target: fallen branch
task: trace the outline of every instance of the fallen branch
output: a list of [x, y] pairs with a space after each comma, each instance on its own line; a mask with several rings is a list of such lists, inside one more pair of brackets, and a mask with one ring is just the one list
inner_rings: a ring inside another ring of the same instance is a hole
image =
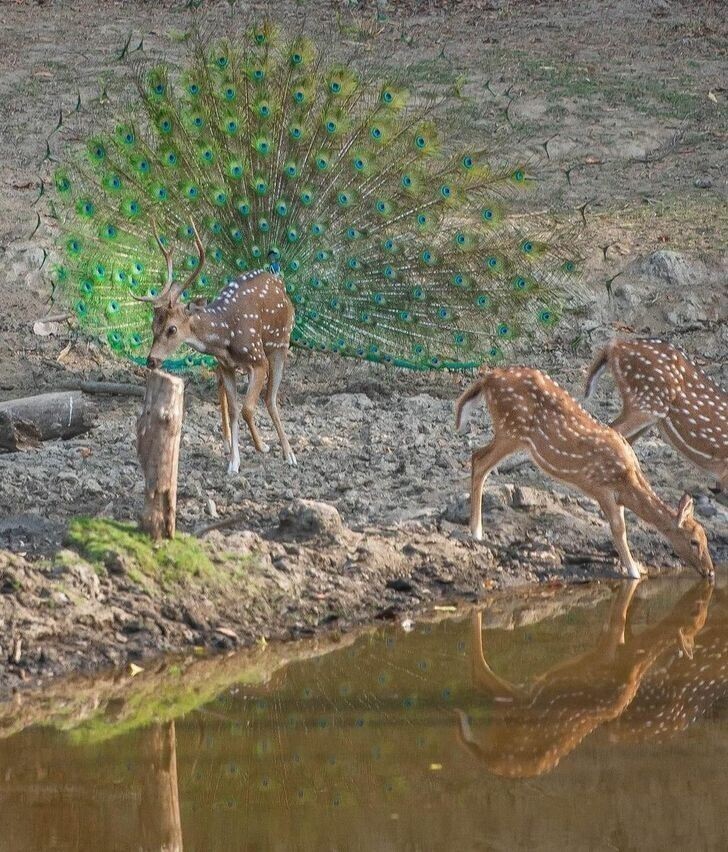
[[143, 386], [130, 383], [119, 383], [100, 381], [83, 381], [67, 388], [74, 390], [79, 390], [88, 394], [104, 394], [126, 396], [135, 396], [143, 398], [145, 394], [145, 389]]
[[80, 391], [63, 391], [16, 399], [0, 403], [0, 451], [12, 452], [37, 447], [42, 441], [70, 438], [88, 431], [92, 425], [90, 411]]
[[197, 528], [191, 533], [196, 537], [201, 537], [211, 531], [225, 528], [233, 526], [240, 522], [245, 521], [247, 515], [243, 513], [238, 513]]

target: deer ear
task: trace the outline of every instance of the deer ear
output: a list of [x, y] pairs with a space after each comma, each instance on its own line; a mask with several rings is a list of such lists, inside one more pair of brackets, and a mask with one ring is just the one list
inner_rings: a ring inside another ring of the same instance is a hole
[[686, 493], [681, 499], [677, 511], [677, 523], [678, 527], [684, 526], [687, 521], [693, 518], [694, 502], [692, 496]]

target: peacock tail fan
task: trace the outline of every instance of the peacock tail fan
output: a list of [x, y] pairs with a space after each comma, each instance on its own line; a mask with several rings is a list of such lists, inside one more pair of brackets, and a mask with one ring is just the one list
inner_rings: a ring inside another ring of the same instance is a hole
[[[329, 64], [307, 37], [286, 38], [269, 24], [251, 29], [246, 38], [214, 43], [192, 38], [186, 63], [180, 74], [161, 64], [139, 73], [137, 103], [106, 132], [97, 134], [55, 176], [64, 257], [55, 277], [86, 331], [105, 340], [114, 352], [141, 362], [151, 344], [151, 312], [148, 304], [135, 301], [133, 295], [155, 295], [165, 280], [165, 263], [151, 232], [154, 221], [163, 243], [174, 251], [175, 279], [188, 276], [198, 263], [191, 218], [206, 245], [206, 267], [184, 299], [213, 295], [242, 272], [264, 267], [273, 251], [297, 315], [291, 343], [303, 348], [418, 369], [466, 369], [501, 358], [518, 341], [534, 340], [558, 321], [575, 290], [576, 262], [549, 234], [524, 234], [508, 216], [507, 201], [531, 182], [527, 163], [504, 168], [490, 166], [482, 151], [452, 149], [437, 121], [437, 104], [413, 98], [397, 81], [368, 82], [348, 66]], [[205, 363], [204, 356], [188, 351], [172, 367], [185, 368]]]

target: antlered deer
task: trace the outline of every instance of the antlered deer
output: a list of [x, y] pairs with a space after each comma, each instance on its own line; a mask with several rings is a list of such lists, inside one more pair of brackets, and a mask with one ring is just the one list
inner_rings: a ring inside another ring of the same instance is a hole
[[504, 458], [518, 451], [526, 451], [541, 469], [558, 479], [575, 486], [598, 503], [607, 517], [618, 554], [630, 577], [638, 578], [641, 573], [628, 548], [623, 509], [628, 508], [663, 534], [671, 543], [679, 556], [704, 576], [712, 576], [714, 571], [703, 527], [693, 518], [693, 499], [685, 493], [676, 511], [671, 510], [655, 493], [643, 475], [633, 450], [621, 435], [595, 419], [553, 380], [538, 370], [524, 367], [485, 370], [479, 379], [463, 392], [456, 404], [456, 427], [462, 430], [469, 409], [482, 399], [489, 409], [495, 435], [492, 442], [472, 453], [470, 530], [476, 539], [482, 538], [482, 493], [487, 474]]
[[254, 421], [255, 407], [267, 376], [268, 380], [265, 398], [267, 408], [278, 435], [286, 462], [295, 466], [296, 459], [283, 428], [277, 405], [277, 395], [283, 373], [294, 317], [294, 310], [280, 278], [262, 270], [246, 273], [227, 284], [210, 304], [202, 306], [194, 303], [187, 305], [180, 302], [181, 293], [194, 283], [204, 264], [205, 252], [195, 226], [192, 222], [199, 258], [198, 265], [186, 281], [173, 284], [173, 266], [171, 252], [165, 249], [155, 229], [155, 238], [166, 261], [167, 277], [162, 291], [154, 297], [133, 297], [153, 304], [153, 343], [147, 361], [149, 367], [156, 368], [180, 346], [185, 344], [216, 359], [224, 438], [229, 457], [228, 473], [238, 473], [240, 464], [238, 412], [235, 373], [236, 369], [247, 369], [249, 382], [241, 409], [256, 450], [264, 452], [269, 449], [261, 440]]
[[587, 378], [585, 397], [591, 395], [601, 374], [607, 367], [611, 370], [623, 402], [623, 410], [611, 426], [631, 442], [656, 423], [663, 438], [695, 464], [717, 476], [719, 489], [728, 487], [728, 396], [675, 346], [656, 339], [643, 340], [613, 340], [599, 352], [592, 364]]

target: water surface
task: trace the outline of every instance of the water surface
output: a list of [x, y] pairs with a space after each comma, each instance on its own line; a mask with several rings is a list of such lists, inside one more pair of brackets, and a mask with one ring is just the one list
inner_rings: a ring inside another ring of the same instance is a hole
[[505, 630], [488, 610], [437, 622], [381, 629], [319, 657], [288, 663], [257, 684], [236, 683], [198, 706], [201, 687], [164, 713], [152, 692], [135, 691], [87, 704], [75, 721], [32, 726], [0, 740], [0, 851], [157, 849], [216, 850], [723, 849], [728, 843], [728, 595], [689, 581], [650, 582], [614, 584], [571, 608], [553, 607], [549, 617], [515, 609]]

